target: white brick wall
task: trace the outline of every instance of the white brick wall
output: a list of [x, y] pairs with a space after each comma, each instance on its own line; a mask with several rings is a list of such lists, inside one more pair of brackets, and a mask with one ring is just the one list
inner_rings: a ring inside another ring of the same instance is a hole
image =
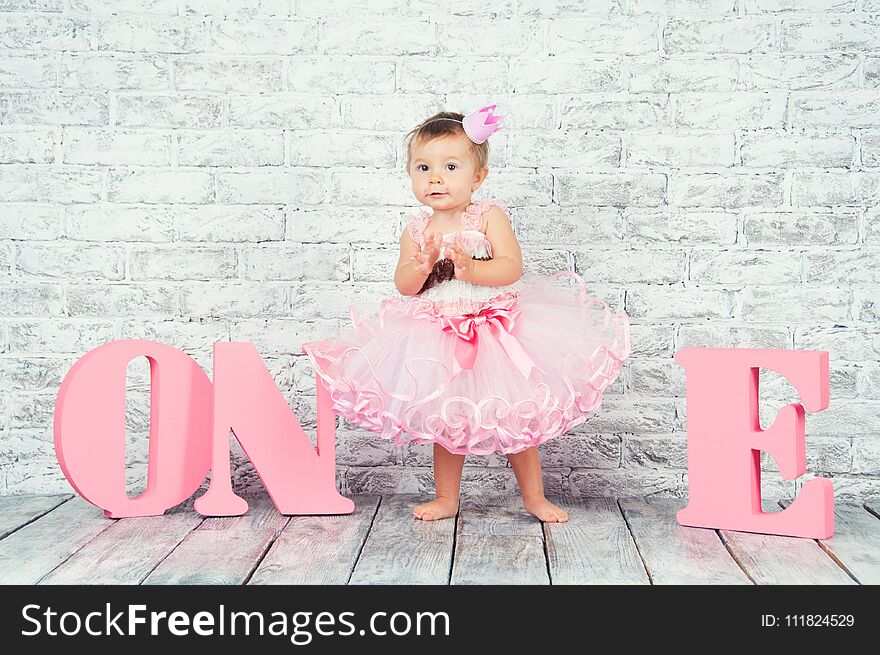
[[[686, 488], [684, 377], [672, 354], [688, 345], [829, 349], [832, 363], [832, 407], [807, 419], [808, 474], [832, 477], [838, 498], [864, 499], [880, 497], [880, 211], [880, 2], [874, 0], [489, 0], [477, 3], [464, 0], [0, 0], [0, 495], [70, 491], [53, 455], [52, 410], [59, 383], [71, 364], [89, 349], [115, 338], [148, 338], [181, 347], [211, 372], [211, 343], [226, 339], [253, 341], [305, 426], [314, 426], [314, 375], [299, 349], [303, 342], [335, 334], [347, 320], [350, 301], [368, 305], [391, 293], [400, 211], [415, 207], [403, 169], [403, 137], [419, 120], [440, 109], [466, 110], [491, 99], [504, 109], [507, 128], [492, 139], [492, 172], [484, 191], [509, 201], [529, 270], [573, 269], [585, 275], [597, 294], [631, 315], [634, 355], [598, 413], [574, 434], [542, 447], [547, 490], [555, 493], [684, 495]], [[344, 491], [427, 491], [432, 487], [430, 449], [420, 446], [396, 451], [387, 443], [342, 421], [339, 430], [339, 478]], [[142, 359], [130, 364], [129, 451], [131, 493], [143, 489], [149, 412], [147, 364]], [[516, 488], [505, 457], [469, 458], [463, 482], [466, 493]], [[768, 425], [780, 404], [797, 400], [789, 384], [770, 372], [763, 374], [762, 419]], [[790, 498], [802, 483], [782, 480], [773, 461], [765, 455], [764, 493]], [[235, 444], [237, 482], [251, 485], [256, 478]]]

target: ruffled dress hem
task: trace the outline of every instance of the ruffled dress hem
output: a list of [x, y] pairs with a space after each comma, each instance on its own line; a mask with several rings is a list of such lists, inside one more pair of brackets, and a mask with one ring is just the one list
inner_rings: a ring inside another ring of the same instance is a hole
[[[437, 443], [453, 454], [485, 455], [495, 452], [514, 454], [557, 437], [581, 424], [600, 406], [604, 391], [617, 377], [630, 351], [628, 318], [624, 311], [612, 312], [604, 301], [587, 296], [585, 281], [574, 272], [562, 271], [548, 278], [555, 280], [562, 276], [572, 276], [582, 288], [573, 305], [580, 311], [577, 319], [582, 320], [589, 316], [597, 323], [597, 338], [589, 351], [572, 349], [551, 371], [561, 377], [566, 392], [554, 393], [542, 369], [536, 363], [525, 379], [518, 377], [519, 393], [530, 387], [524, 400], [516, 401], [488, 392], [477, 394], [479, 402], [460, 394], [444, 397], [437, 412], [432, 401], [446, 394], [455, 377], [449, 363], [452, 357], [413, 357], [404, 359], [397, 382], [409, 377], [415, 390], [407, 393], [385, 387], [377, 373], [377, 362], [373, 362], [362, 347], [341, 338], [307, 343], [302, 346], [331, 398], [333, 411], [359, 427], [378, 433], [398, 447], [410, 442], [424, 444]], [[431, 303], [416, 297], [384, 298], [377, 315], [361, 321], [351, 306], [353, 329], [366, 328], [370, 334], [379, 334], [397, 320], [418, 325], [418, 317], [443, 321]], [[507, 299], [518, 300], [522, 293], [529, 293], [537, 303], [561, 290], [551, 290], [543, 282], [525, 292], [515, 291], [506, 292], [485, 303], [480, 313], [489, 316]], [[359, 354], [366, 365], [357, 384], [345, 379], [347, 358]], [[417, 362], [435, 365], [434, 375], [425, 377], [411, 368]], [[420, 380], [441, 380], [439, 386], [426, 392], [420, 388]], [[565, 289], [565, 299], [552, 307], [572, 307], [572, 295]], [[500, 349], [497, 342], [481, 336], [481, 347]], [[512, 365], [505, 384], [510, 385], [519, 372]], [[470, 408], [466, 415], [450, 409], [456, 403]], [[513, 397], [513, 385], [501, 392]], [[559, 379], [551, 380], [558, 389]]]

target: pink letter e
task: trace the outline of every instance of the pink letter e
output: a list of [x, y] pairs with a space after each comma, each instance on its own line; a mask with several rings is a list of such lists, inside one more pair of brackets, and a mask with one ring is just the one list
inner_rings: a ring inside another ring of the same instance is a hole
[[[811, 414], [829, 406], [829, 354], [825, 351], [804, 351], [771, 349], [689, 347], [676, 353], [675, 359], [686, 371], [689, 494], [687, 507], [676, 514], [681, 525], [822, 539], [832, 537], [834, 529], [833, 488], [830, 479], [816, 478], [805, 483], [795, 501], [781, 512], [763, 512], [761, 499], [760, 450], [773, 455], [783, 477], [790, 480], [804, 475], [806, 470], [804, 406]], [[781, 408], [774, 423], [766, 430], [760, 429], [758, 407], [758, 368], [771, 369], [788, 379], [800, 395], [804, 404], [789, 404]]]

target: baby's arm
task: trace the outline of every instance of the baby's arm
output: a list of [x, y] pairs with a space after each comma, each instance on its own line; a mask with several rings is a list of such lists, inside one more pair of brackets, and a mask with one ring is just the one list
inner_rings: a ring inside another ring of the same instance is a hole
[[409, 229], [404, 229], [401, 234], [400, 245], [400, 255], [394, 277], [395, 284], [400, 293], [405, 296], [412, 296], [418, 293], [428, 275], [420, 273], [417, 269], [418, 263], [413, 257], [421, 250], [411, 237]]
[[473, 260], [473, 268], [471, 274], [466, 277], [469, 281], [479, 284], [493, 286], [501, 286], [512, 284], [521, 278], [523, 270], [521, 250], [509, 220], [503, 210], [496, 206], [492, 206], [483, 214], [486, 221], [486, 236], [491, 243], [493, 259], [489, 260]]

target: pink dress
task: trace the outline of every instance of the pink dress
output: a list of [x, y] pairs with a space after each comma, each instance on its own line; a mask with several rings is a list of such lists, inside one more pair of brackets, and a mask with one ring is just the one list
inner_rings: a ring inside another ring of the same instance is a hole
[[[331, 396], [334, 411], [359, 426], [376, 432], [400, 446], [408, 442], [438, 443], [455, 454], [516, 453], [560, 435], [583, 422], [599, 406], [604, 390], [615, 380], [630, 351], [629, 323], [625, 312], [613, 312], [605, 302], [588, 296], [585, 281], [570, 271], [547, 276], [525, 275], [510, 286], [486, 286], [455, 278], [451, 261], [443, 255], [458, 233], [467, 252], [476, 259], [492, 259], [491, 243], [480, 229], [483, 213], [493, 204], [508, 212], [503, 202], [484, 200], [472, 203], [462, 215], [462, 230], [444, 235], [440, 257], [419, 295], [384, 298], [377, 313], [361, 317], [351, 305], [352, 323], [338, 338], [306, 343], [302, 346]], [[423, 245], [429, 213], [409, 217], [408, 228], [417, 244]]]

